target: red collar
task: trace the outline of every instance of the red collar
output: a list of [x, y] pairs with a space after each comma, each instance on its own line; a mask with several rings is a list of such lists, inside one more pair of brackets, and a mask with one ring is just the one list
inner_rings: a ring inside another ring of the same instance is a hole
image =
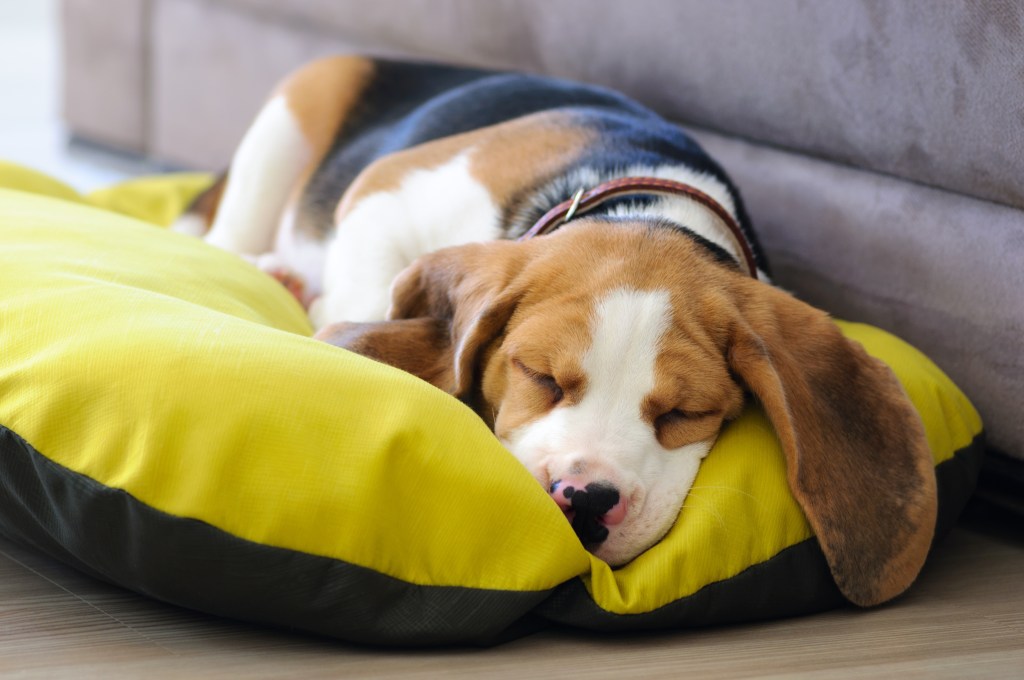
[[727, 228], [744, 260], [750, 276], [757, 279], [757, 267], [751, 247], [735, 219], [719, 202], [693, 186], [672, 180], [647, 177], [624, 177], [603, 183], [588, 191], [581, 189], [571, 198], [559, 204], [547, 212], [525, 233], [517, 240], [524, 240], [552, 232], [577, 215], [581, 215], [614, 198], [632, 194], [648, 194], [672, 196], [685, 196], [700, 203], [712, 211]]

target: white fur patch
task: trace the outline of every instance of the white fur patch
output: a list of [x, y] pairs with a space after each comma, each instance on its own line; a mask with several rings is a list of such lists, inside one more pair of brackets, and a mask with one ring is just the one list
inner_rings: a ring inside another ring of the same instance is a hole
[[581, 361], [587, 377], [586, 393], [577, 404], [553, 408], [547, 415], [516, 430], [502, 442], [546, 488], [566, 475], [611, 483], [629, 503], [629, 512], [623, 523], [609, 527], [609, 537], [593, 552], [613, 564], [625, 562], [657, 541], [670, 528], [695, 477], [701, 459], [709, 452], [712, 441], [700, 442], [669, 451], [658, 442], [653, 425], [645, 420], [641, 409], [645, 398], [655, 387], [656, 363], [665, 333], [672, 327], [672, 309], [668, 292], [618, 289], [596, 302], [593, 314], [591, 345]]
[[312, 159], [312, 151], [283, 96], [278, 96], [265, 105], [247, 132], [232, 161], [227, 183], [212, 227], [206, 238], [207, 242], [236, 253], [259, 255], [272, 249], [275, 232], [282, 216], [283, 209], [296, 181]]
[[[746, 261], [729, 228], [707, 207], [684, 196], [662, 196], [648, 206], [637, 204], [620, 206], [609, 214], [623, 217], [638, 216], [663, 218], [686, 228], [723, 249], [741, 264]], [[734, 200], [726, 185], [713, 176], [681, 165], [665, 165], [652, 168], [643, 166], [632, 167], [627, 172], [632, 176], [646, 176], [672, 180], [686, 184], [698, 189], [715, 200], [738, 222], [738, 217]], [[758, 279], [767, 282], [771, 282], [766, 273], [757, 269]]]
[[[647, 204], [639, 202], [627, 202], [617, 206], [609, 212], [610, 216], [622, 218], [652, 218], [665, 219], [686, 228], [722, 248], [740, 263], [746, 262], [730, 231], [709, 208], [685, 196], [659, 197]], [[698, 189], [718, 202], [738, 222], [735, 202], [726, 185], [714, 176], [680, 165], [632, 165], [610, 174], [590, 167], [574, 168], [556, 186], [590, 189], [612, 179], [624, 177], [650, 177], [678, 181]], [[550, 186], [533, 197], [533, 209], [542, 213], [551, 207], [568, 198], [568, 195], [551, 195]], [[769, 280], [765, 273], [758, 269], [758, 279], [765, 281]], [[519, 225], [524, 232], [531, 225], [523, 223]]]
[[301, 230], [296, 227], [296, 209], [289, 207], [280, 220], [272, 252], [278, 257], [279, 266], [301, 277], [305, 285], [305, 295], [315, 297], [321, 294], [326, 247], [322, 240]]
[[197, 215], [186, 213], [175, 220], [171, 227], [171, 230], [180, 233], [195, 237], [200, 238], [206, 233], [208, 226], [203, 218]]
[[495, 240], [500, 237], [500, 211], [486, 188], [471, 174], [469, 153], [464, 153], [436, 168], [411, 170], [396, 190], [379, 192], [365, 197], [339, 222], [335, 237], [328, 246], [323, 284], [323, 294], [309, 312], [317, 328], [336, 321], [377, 321], [385, 318], [390, 302], [389, 288], [395, 277], [421, 255], [450, 246]]
[[608, 427], [617, 430], [625, 430], [625, 423], [609, 422], [608, 418], [627, 422], [631, 430], [640, 418], [640, 402], [655, 386], [655, 364], [661, 339], [671, 322], [672, 309], [668, 291], [642, 291], [618, 289], [599, 301], [595, 307], [592, 343], [581, 362], [587, 375], [589, 388], [585, 397], [578, 405], [579, 413], [588, 420], [588, 429], [602, 430]]
[[[661, 217], [683, 226], [720, 247], [742, 262], [742, 254], [729, 236], [730, 232], [713, 212], [705, 206], [684, 196], [660, 197], [649, 206], [623, 205], [609, 214], [626, 216], [647, 215]], [[736, 218], [735, 203], [725, 185], [713, 176], [677, 165], [652, 168], [635, 168], [637, 175], [672, 180], [690, 185], [708, 195], [725, 208], [728, 213]], [[634, 169], [630, 169], [631, 176]]]

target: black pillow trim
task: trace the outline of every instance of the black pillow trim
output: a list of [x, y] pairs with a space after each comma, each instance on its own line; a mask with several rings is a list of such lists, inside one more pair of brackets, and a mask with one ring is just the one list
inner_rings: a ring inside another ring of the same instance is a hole
[[[564, 583], [534, 612], [554, 623], [598, 631], [654, 630], [699, 627], [771, 619], [815, 613], [842, 606], [846, 603], [831, 577], [825, 558], [816, 539], [812, 538], [783, 550], [772, 558], [754, 565], [728, 579], [707, 585], [692, 595], [676, 600], [653, 611], [640, 614], [618, 614], [599, 608], [579, 578]], [[951, 529], [973, 492], [983, 458], [984, 436], [980, 433], [970, 444], [936, 467], [938, 487], [939, 514], [932, 550]]]
[[305, 630], [350, 641], [380, 645], [424, 646], [457, 643], [487, 645], [536, 630], [537, 619], [525, 616], [551, 591], [523, 592], [412, 584], [364, 567], [329, 558], [255, 543], [234, 536], [201, 521], [173, 516], [146, 505], [124, 491], [111, 488], [48, 459], [10, 429], [0, 426], [0, 532], [95, 577], [175, 605], [226, 617]]
[[[577, 577], [551, 591], [526, 592], [412, 584], [364, 567], [329, 558], [255, 543], [239, 538], [203, 522], [167, 514], [142, 503], [123, 490], [113, 489], [51, 461], [10, 429], [0, 426], [0, 531], [94, 577], [170, 603], [225, 617], [294, 628], [366, 644], [413, 646], [452, 644], [494, 644], [535, 630], [549, 622], [602, 631], [645, 630], [696, 627], [808, 614], [841, 606], [845, 602], [833, 582], [816, 540], [803, 541], [727, 580], [708, 585], [692, 595], [645, 614], [617, 615], [598, 607]], [[939, 483], [939, 522], [935, 540], [948, 533], [974, 489], [984, 446], [982, 435], [935, 469]]]

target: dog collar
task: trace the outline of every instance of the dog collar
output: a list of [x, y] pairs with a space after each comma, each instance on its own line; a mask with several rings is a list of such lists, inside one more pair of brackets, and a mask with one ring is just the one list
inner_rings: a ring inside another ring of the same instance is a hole
[[612, 199], [627, 195], [640, 194], [670, 196], [685, 196], [703, 205], [712, 211], [725, 226], [742, 256], [750, 276], [757, 279], [757, 267], [752, 250], [740, 227], [729, 211], [709, 195], [688, 184], [666, 179], [646, 177], [624, 177], [603, 183], [586, 192], [582, 187], [569, 199], [557, 205], [546, 213], [525, 233], [517, 240], [525, 240], [553, 232], [576, 216], [584, 214]]

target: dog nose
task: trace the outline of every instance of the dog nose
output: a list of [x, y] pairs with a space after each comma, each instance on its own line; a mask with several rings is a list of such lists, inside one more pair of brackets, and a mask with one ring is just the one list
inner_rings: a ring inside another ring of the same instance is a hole
[[589, 482], [579, 479], [566, 478], [552, 482], [549, 492], [551, 496], [563, 511], [584, 546], [589, 547], [602, 543], [609, 535], [608, 527], [622, 522], [627, 512], [627, 503], [614, 485], [603, 481]]

